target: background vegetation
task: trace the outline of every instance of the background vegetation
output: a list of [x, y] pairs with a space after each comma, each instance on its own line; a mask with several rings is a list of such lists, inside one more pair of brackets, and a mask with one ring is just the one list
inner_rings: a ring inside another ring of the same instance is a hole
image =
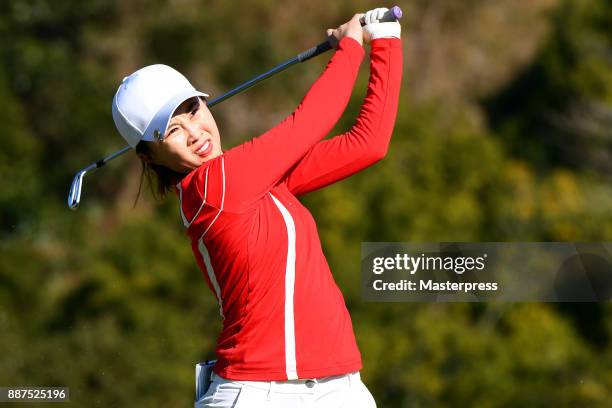
[[[361, 174], [306, 197], [305, 202], [316, 217], [326, 255], [351, 312], [364, 363], [362, 375], [381, 407], [506, 406], [607, 406], [612, 398], [612, 304], [597, 304], [428, 304], [364, 303], [359, 294], [360, 241], [610, 241], [612, 237], [612, 0], [411, 0], [399, 4], [404, 10], [405, 82], [393, 141], [387, 159]], [[140, 164], [132, 153], [86, 179], [83, 204], [77, 213], [68, 210], [64, 201], [75, 171], [125, 145], [114, 129], [110, 111], [112, 97], [122, 77], [144, 65], [159, 62], [175, 66], [204, 91], [216, 95], [322, 40], [326, 28], [344, 23], [353, 13], [381, 5], [371, 1], [274, 1], [6, 0], [0, 2], [0, 241], [0, 385], [70, 386], [72, 406], [188, 406], [192, 402], [194, 363], [211, 356], [220, 325], [214, 300], [197, 268], [178, 214], [175, 196], [159, 205], [146, 193], [132, 209], [140, 177]], [[268, 129], [293, 110], [328, 60], [326, 54], [213, 108], [227, 149]], [[350, 127], [365, 93], [369, 63], [365, 62], [350, 105], [336, 132]]]

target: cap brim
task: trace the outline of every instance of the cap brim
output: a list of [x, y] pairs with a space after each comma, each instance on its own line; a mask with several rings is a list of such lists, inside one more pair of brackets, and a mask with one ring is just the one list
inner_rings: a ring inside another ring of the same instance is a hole
[[165, 104], [155, 115], [145, 130], [145, 131], [141, 140], [146, 141], [156, 141], [156, 135], [159, 131], [159, 135], [164, 135], [167, 129], [168, 124], [174, 112], [181, 103], [190, 98], [200, 96], [207, 98], [210, 96], [194, 89], [187, 89], [178, 93]]

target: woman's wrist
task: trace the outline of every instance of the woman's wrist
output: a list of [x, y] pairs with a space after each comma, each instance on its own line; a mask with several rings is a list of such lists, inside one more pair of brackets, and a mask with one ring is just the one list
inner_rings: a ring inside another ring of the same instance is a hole
[[354, 38], [350, 36], [344, 36], [340, 41], [338, 45], [338, 49], [342, 48], [346, 49], [347, 48], [358, 47], [362, 49], [363, 49], [363, 44]]

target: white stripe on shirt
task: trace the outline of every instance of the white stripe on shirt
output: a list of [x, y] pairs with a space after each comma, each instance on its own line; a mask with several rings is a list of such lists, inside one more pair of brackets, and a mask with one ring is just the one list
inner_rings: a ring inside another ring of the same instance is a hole
[[226, 319], [223, 313], [223, 306], [220, 288], [213, 269], [209, 253], [204, 243], [203, 238], [200, 238], [198, 245], [199, 250], [205, 264], [206, 269], [210, 280], [215, 292], [216, 296], [218, 300], [219, 307], [219, 311], [222, 319]]
[[179, 205], [180, 213], [183, 223], [186, 228], [188, 227], [190, 223], [188, 221], [183, 211], [182, 206], [182, 198], [183, 192], [182, 187], [180, 183], [179, 183], [175, 186], [178, 188], [179, 192]]
[[179, 191], [179, 202], [180, 212], [185, 228], [189, 228], [191, 225], [197, 218], [201, 211], [204, 207], [206, 202], [207, 187], [209, 167], [206, 170], [205, 178], [204, 195], [201, 205], [196, 213], [190, 221], [188, 221], [183, 211], [182, 206], [182, 195], [183, 191], [180, 181], [176, 186]]
[[285, 349], [286, 373], [289, 380], [298, 379], [296, 364], [295, 327], [294, 320], [294, 296], [295, 276], [296, 254], [296, 235], [295, 224], [291, 215], [285, 207], [271, 192], [270, 195], [281, 213], [285, 222], [288, 238], [285, 279]]
[[[209, 225], [201, 236], [198, 242], [198, 248], [205, 264], [208, 275], [218, 300], [221, 318], [225, 319], [223, 312], [223, 306], [220, 288], [213, 269], [209, 253], [204, 243], [204, 237], [209, 230], [218, 218], [223, 210], [223, 207], [225, 195], [225, 178], [224, 157], [221, 158], [222, 164], [222, 192], [221, 207], [213, 220]], [[206, 198], [208, 178], [208, 170], [207, 168], [204, 197], [204, 202]]]
[[[225, 176], [224, 159], [222, 156], [221, 160], [222, 164], [222, 195], [220, 208], [217, 214], [213, 220], [206, 229], [200, 238], [202, 240], [204, 236], [216, 221], [220, 215], [223, 210], [225, 195]], [[206, 195], [207, 182], [208, 178], [206, 178], [205, 193]]]

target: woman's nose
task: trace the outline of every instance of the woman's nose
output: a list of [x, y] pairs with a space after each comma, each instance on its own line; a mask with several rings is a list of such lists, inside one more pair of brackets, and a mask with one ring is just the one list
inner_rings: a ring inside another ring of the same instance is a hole
[[198, 139], [201, 132], [196, 128], [194, 127], [190, 127], [187, 129], [188, 137], [188, 145], [190, 145], [196, 142]]

